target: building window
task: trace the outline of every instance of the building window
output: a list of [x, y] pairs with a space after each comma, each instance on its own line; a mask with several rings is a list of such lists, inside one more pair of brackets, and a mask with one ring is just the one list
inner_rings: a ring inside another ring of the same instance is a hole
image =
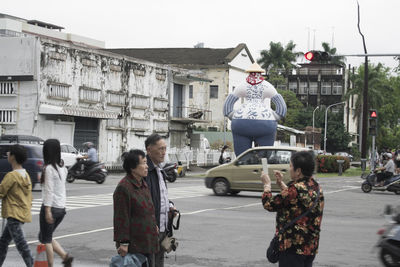
[[160, 120], [155, 120], [153, 121], [154, 125], [154, 128], [153, 128], [155, 132], [160, 132], [167, 133], [169, 131], [168, 126], [168, 121]]
[[332, 93], [334, 95], [342, 95], [342, 83], [340, 82], [333, 82]]
[[70, 86], [66, 84], [53, 84], [51, 83], [47, 85], [47, 94], [48, 98], [65, 99], [69, 99], [69, 90]]
[[289, 82], [289, 90], [295, 93], [297, 93], [297, 82]]
[[193, 85], [189, 85], [189, 98], [192, 99], [193, 99]]
[[16, 111], [14, 110], [0, 110], [0, 124], [15, 124], [16, 122]]
[[124, 128], [123, 125], [124, 121], [119, 119], [109, 119], [105, 120], [107, 121], [107, 127], [112, 128]]
[[218, 99], [218, 86], [216, 85], [210, 85], [210, 99]]
[[17, 82], [0, 82], [0, 95], [16, 95]]
[[316, 82], [310, 82], [309, 85], [309, 94], [312, 95], [316, 95], [318, 91], [318, 83]]
[[299, 85], [299, 94], [302, 95], [306, 95], [308, 90], [308, 86], [307, 82], [300, 82]]
[[109, 105], [120, 106], [124, 106], [125, 104], [125, 94], [118, 93], [114, 92], [108, 92], [107, 98], [108, 97], [107, 101]]
[[132, 98], [132, 106], [133, 108], [142, 109], [146, 109], [150, 107], [150, 98], [146, 96], [142, 95], [133, 95]]
[[137, 118], [133, 118], [132, 121], [132, 129], [138, 131], [144, 131], [149, 129], [149, 120]]
[[331, 82], [322, 82], [321, 85], [321, 95], [331, 95]]
[[161, 111], [167, 111], [168, 109], [168, 100], [163, 98], [154, 98], [154, 110]]
[[96, 103], [100, 102], [101, 90], [97, 89], [88, 88], [84, 87], [80, 87], [79, 96], [80, 101], [85, 102], [92, 103]]

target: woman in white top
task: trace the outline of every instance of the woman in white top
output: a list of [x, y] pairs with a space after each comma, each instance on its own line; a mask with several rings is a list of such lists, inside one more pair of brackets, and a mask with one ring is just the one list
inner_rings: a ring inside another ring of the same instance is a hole
[[67, 175], [67, 170], [63, 165], [61, 158], [61, 153], [60, 142], [56, 139], [49, 139], [44, 142], [43, 149], [44, 167], [41, 178], [42, 188], [42, 196], [43, 202], [40, 213], [40, 224], [39, 241], [46, 245], [46, 250], [48, 266], [52, 267], [54, 262], [54, 251], [63, 259], [64, 266], [71, 266], [73, 258], [67, 253], [64, 250], [58, 242], [53, 239], [53, 233], [64, 217], [66, 213], [65, 209], [66, 195], [65, 183]]

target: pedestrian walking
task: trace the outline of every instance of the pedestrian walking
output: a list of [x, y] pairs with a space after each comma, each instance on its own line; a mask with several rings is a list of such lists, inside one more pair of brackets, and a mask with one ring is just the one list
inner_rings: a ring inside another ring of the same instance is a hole
[[[261, 174], [261, 179], [264, 185], [264, 191], [262, 197], [262, 203], [264, 208], [271, 212], [277, 212], [276, 219], [276, 234], [279, 240], [279, 267], [311, 267], [318, 250], [321, 223], [324, 205], [324, 199], [321, 187], [312, 177], [315, 166], [315, 162], [313, 154], [309, 152], [304, 151], [295, 153], [291, 157], [290, 170], [290, 174], [292, 181], [286, 185], [283, 181], [283, 174], [279, 171], [274, 171], [277, 183], [281, 190], [281, 192], [273, 197], [271, 191], [271, 181], [269, 176], [265, 173]], [[316, 206], [312, 208], [315, 200]], [[298, 217], [304, 213], [303, 217]], [[286, 225], [290, 225], [286, 230]], [[294, 224], [289, 223], [294, 221]]]
[[67, 175], [67, 170], [63, 165], [61, 158], [61, 153], [60, 142], [56, 139], [49, 139], [44, 142], [43, 147], [44, 168], [42, 174], [41, 180], [42, 186], [42, 197], [43, 201], [40, 212], [40, 224], [39, 241], [46, 245], [46, 251], [48, 266], [51, 267], [54, 265], [54, 252], [58, 254], [62, 259], [63, 266], [72, 266], [73, 257], [71, 257], [53, 237], [54, 232], [58, 226], [63, 220], [66, 213], [65, 205], [66, 201], [66, 192], [65, 183]]
[[164, 160], [167, 147], [164, 138], [157, 134], [151, 134], [145, 141], [145, 145], [147, 154], [148, 174], [145, 180], [149, 187], [155, 210], [155, 214], [157, 225], [159, 229], [159, 233], [160, 251], [155, 256], [155, 267], [164, 267], [164, 260], [165, 250], [161, 244], [168, 232], [168, 220], [174, 218], [171, 216], [176, 216], [174, 204], [173, 202], [169, 201], [167, 188], [165, 178], [166, 180], [166, 174], [162, 170], [160, 165]]
[[146, 156], [144, 152], [140, 150], [131, 150], [122, 154], [123, 162], [123, 167], [126, 172], [126, 176], [120, 181], [115, 190], [113, 196], [114, 218], [114, 239], [118, 254], [123, 257], [130, 253], [129, 256], [140, 262], [141, 265], [146, 266], [148, 262], [154, 263], [153, 256], [159, 251], [158, 236], [158, 230], [156, 222], [154, 208], [148, 186], [144, 179], [148, 173], [148, 169]]
[[0, 185], [0, 198], [2, 198], [2, 218], [8, 220], [0, 238], [0, 266], [2, 266], [7, 254], [9, 243], [13, 240], [27, 267], [28, 266], [33, 266], [33, 258], [29, 247], [25, 239], [22, 227], [23, 223], [31, 222], [32, 218], [31, 214], [32, 198], [32, 186], [29, 174], [25, 170], [21, 165], [27, 160], [27, 154], [26, 149], [22, 146], [18, 144], [11, 146], [9, 152], [7, 152], [7, 158], [12, 167], [12, 171], [6, 174]]

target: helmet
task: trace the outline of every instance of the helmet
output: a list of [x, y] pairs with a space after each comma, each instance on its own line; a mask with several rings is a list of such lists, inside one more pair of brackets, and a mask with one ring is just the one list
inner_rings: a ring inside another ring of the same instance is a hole
[[392, 158], [392, 153], [386, 153], [386, 157], [390, 159]]
[[91, 142], [85, 142], [84, 144], [83, 142], [83, 146], [88, 149], [94, 147], [94, 144]]

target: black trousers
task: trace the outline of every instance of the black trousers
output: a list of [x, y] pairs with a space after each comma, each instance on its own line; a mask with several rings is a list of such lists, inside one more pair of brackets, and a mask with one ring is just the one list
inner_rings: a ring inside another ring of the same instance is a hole
[[279, 267], [312, 267], [313, 260], [315, 259], [315, 255], [307, 256], [297, 254], [291, 251], [284, 251], [280, 253], [279, 260]]
[[393, 173], [392, 172], [388, 172], [384, 171], [386, 172], [377, 173], [377, 181], [380, 182], [385, 180], [393, 176]]

